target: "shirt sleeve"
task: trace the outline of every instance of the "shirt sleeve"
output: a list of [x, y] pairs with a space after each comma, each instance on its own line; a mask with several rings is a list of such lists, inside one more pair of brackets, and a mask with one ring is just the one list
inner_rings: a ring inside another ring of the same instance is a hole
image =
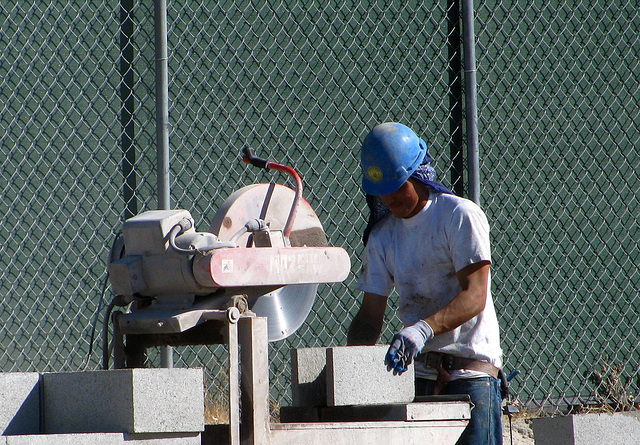
[[394, 286], [392, 273], [388, 269], [385, 263], [385, 255], [380, 240], [375, 236], [370, 236], [369, 240], [366, 247], [362, 263], [359, 279], [356, 288], [361, 291], [378, 295], [389, 296], [392, 291]]
[[471, 201], [467, 201], [457, 206], [455, 210], [452, 214], [452, 223], [450, 226], [451, 230], [449, 234], [451, 250], [451, 254], [455, 270], [458, 271], [469, 265], [484, 261], [491, 261], [489, 226], [486, 216], [480, 207]]

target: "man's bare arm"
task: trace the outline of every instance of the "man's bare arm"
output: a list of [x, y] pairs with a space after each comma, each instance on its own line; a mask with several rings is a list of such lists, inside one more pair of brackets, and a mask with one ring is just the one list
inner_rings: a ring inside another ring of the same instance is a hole
[[349, 328], [347, 338], [347, 344], [352, 346], [361, 345], [375, 345], [379, 338], [382, 331], [385, 310], [387, 303], [387, 297], [369, 293], [364, 293], [363, 300], [360, 309], [354, 318]]
[[486, 261], [470, 265], [460, 270], [457, 274], [462, 290], [453, 300], [442, 309], [425, 320], [433, 330], [435, 336], [436, 335], [451, 331], [477, 315], [484, 310], [488, 293], [490, 265], [490, 262]]

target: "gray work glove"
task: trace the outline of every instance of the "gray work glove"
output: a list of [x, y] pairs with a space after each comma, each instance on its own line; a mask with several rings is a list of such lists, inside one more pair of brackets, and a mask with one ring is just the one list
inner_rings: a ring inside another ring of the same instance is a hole
[[394, 335], [390, 346], [385, 357], [385, 361], [388, 371], [393, 370], [394, 375], [399, 375], [406, 371], [413, 360], [421, 351], [427, 341], [434, 337], [433, 331], [429, 324], [422, 319], [413, 325], [406, 327]]

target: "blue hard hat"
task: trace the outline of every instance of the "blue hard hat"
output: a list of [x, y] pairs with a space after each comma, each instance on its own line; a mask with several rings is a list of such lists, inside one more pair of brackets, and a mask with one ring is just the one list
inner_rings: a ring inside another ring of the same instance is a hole
[[414, 133], [410, 128], [398, 123], [383, 123], [372, 129], [364, 139], [361, 152], [362, 186], [367, 194], [378, 196], [392, 193], [398, 190], [419, 166], [425, 161], [431, 161], [427, 151], [427, 144]]

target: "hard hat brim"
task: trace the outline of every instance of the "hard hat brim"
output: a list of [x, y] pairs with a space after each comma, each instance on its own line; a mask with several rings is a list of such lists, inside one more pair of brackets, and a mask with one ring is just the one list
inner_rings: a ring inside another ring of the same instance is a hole
[[396, 180], [392, 181], [378, 182], [371, 181], [366, 175], [363, 175], [362, 183], [362, 187], [365, 192], [366, 193], [373, 196], [378, 196], [390, 194], [396, 191], [401, 188], [408, 178], [400, 178]]

